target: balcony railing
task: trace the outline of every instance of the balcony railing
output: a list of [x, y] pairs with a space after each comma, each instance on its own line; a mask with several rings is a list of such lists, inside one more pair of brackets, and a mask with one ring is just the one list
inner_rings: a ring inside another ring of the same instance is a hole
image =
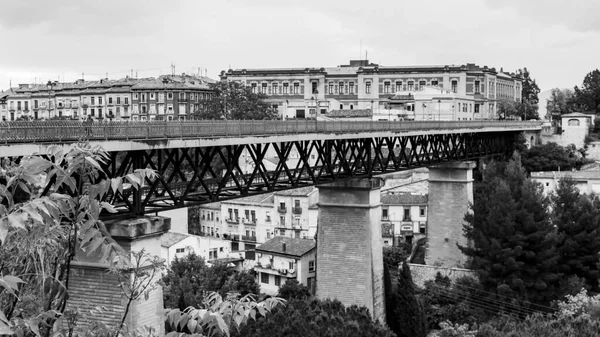
[[404, 217], [402, 221], [412, 221], [411, 217]]
[[244, 241], [248, 241], [255, 242], [257, 241], [256, 236], [250, 236], [242, 235], [241, 238]]
[[287, 208], [285, 207], [278, 207], [278, 212], [281, 213], [287, 213]]
[[256, 219], [243, 219], [243, 223], [247, 225], [256, 225]]
[[235, 224], [239, 223], [239, 218], [233, 219], [235, 218], [226, 218], [226, 222], [229, 223], [237, 223]]
[[302, 208], [298, 207], [293, 207], [292, 209], [292, 213], [295, 214], [302, 214]]

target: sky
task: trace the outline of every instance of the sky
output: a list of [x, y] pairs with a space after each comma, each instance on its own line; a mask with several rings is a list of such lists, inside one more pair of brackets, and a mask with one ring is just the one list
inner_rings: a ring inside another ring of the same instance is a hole
[[543, 91], [556, 87], [570, 88], [581, 83], [588, 72], [600, 67], [600, 22], [597, 18], [600, 8], [600, 0], [452, 0], [382, 0], [362, 1], [312, 0], [292, 1], [270, 0], [175, 0], [171, 1], [157, 0], [24, 0], [5, 2], [0, 7], [0, 34], [3, 46], [0, 50], [0, 90], [22, 83], [45, 83], [49, 80], [74, 81], [82, 77], [89, 80], [107, 77], [116, 79], [129, 75], [146, 77], [169, 73], [174, 63], [176, 73], [205, 73], [216, 80], [221, 70], [246, 68], [325, 67], [346, 64], [351, 59], [367, 58], [372, 62], [390, 66], [463, 64], [470, 63], [512, 71], [526, 67]]

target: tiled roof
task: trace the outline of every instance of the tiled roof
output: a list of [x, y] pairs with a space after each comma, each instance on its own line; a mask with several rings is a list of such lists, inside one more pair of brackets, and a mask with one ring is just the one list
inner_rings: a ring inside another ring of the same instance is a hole
[[[316, 243], [313, 239], [308, 239], [292, 238], [279, 236], [272, 239], [256, 247], [256, 251], [259, 251], [277, 254], [282, 254], [300, 257], [304, 255], [309, 252], [316, 247]], [[285, 242], [286, 248], [283, 252], [283, 245]]]
[[563, 177], [568, 176], [575, 180], [592, 179], [600, 179], [600, 171], [559, 171], [561, 172], [553, 171], [545, 171], [541, 172], [531, 172], [531, 177], [535, 179], [536, 178], [554, 178], [559, 179]]
[[225, 201], [226, 203], [241, 204], [272, 204], [274, 199], [273, 197], [274, 193], [269, 193], [265, 194], [261, 194], [244, 197]]
[[595, 117], [595, 114], [589, 114], [577, 112], [572, 112], [574, 113], [570, 113], [561, 115], [561, 118], [570, 117], [586, 117], [591, 118]]
[[424, 195], [405, 193], [401, 193], [397, 194], [386, 194], [381, 196], [381, 203], [385, 205], [427, 205], [428, 201], [428, 195]]
[[276, 195], [285, 196], [307, 196], [315, 190], [315, 186], [306, 186], [308, 187], [304, 187], [293, 189], [280, 191], [276, 192]]
[[205, 204], [200, 205], [200, 207], [205, 208], [215, 209], [219, 209], [220, 211], [221, 206], [221, 202], [215, 202], [211, 203]]
[[161, 237], [161, 246], [164, 247], [170, 247], [179, 242], [189, 237], [189, 235], [178, 233], [170, 232], [166, 232], [168, 233], [164, 233]]

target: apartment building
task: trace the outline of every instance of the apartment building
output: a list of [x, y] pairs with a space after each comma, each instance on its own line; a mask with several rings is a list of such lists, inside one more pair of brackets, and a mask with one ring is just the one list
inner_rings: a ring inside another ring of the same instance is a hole
[[[318, 203], [318, 189], [313, 186], [306, 187], [281, 191], [275, 193], [273, 202], [277, 212], [277, 217], [274, 221], [273, 231], [275, 236], [281, 236], [293, 238], [313, 238], [316, 231], [315, 214], [319, 209], [310, 208]], [[309, 222], [313, 218], [313, 223]]]
[[261, 292], [270, 295], [276, 295], [283, 284], [289, 279], [294, 279], [310, 288], [314, 294], [316, 265], [316, 242], [311, 239], [304, 239], [284, 237], [280, 236], [272, 239], [256, 247], [256, 263], [254, 268], [257, 273], [256, 278], [261, 288]]
[[[221, 80], [238, 81], [252, 88], [252, 92], [261, 92], [268, 96], [268, 101], [279, 113], [282, 118], [315, 118], [319, 116], [326, 117], [328, 113], [340, 110], [369, 110], [376, 120], [388, 116], [391, 120], [393, 108], [407, 112], [421, 108], [425, 111], [431, 110], [437, 104], [439, 110], [449, 111], [444, 116], [456, 116], [458, 112], [471, 112], [474, 119], [495, 118], [498, 100], [504, 98], [520, 101], [523, 77], [519, 74], [507, 73], [485, 66], [481, 67], [476, 64], [428, 66], [385, 66], [371, 63], [367, 60], [351, 60], [348, 64], [335, 67], [262, 69], [230, 69], [220, 73]], [[418, 101], [414, 99], [415, 95], [429, 87], [440, 92], [426, 99], [423, 95]], [[413, 113], [414, 119], [421, 119], [429, 115], [433, 119], [433, 114]], [[403, 109], [399, 109], [399, 97], [394, 100], [394, 96], [404, 96], [402, 104]], [[397, 116], [404, 112], [397, 112], [394, 118], [402, 118]], [[390, 107], [395, 100], [396, 107]]]
[[424, 195], [407, 193], [389, 193], [381, 195], [382, 211], [382, 215], [381, 219], [382, 225], [382, 237], [384, 245], [394, 245], [400, 242], [406, 242], [411, 243], [416, 240], [416, 237], [422, 236], [427, 234], [427, 210], [428, 196]]
[[582, 194], [600, 194], [600, 171], [596, 170], [589, 171], [561, 171], [531, 172], [531, 179], [541, 184], [542, 185], [544, 194], [548, 195], [556, 190], [561, 179], [568, 177], [569, 178], [575, 181], [576, 187]]
[[0, 119], [8, 121], [22, 119], [50, 119], [54, 118], [75, 119], [91, 118], [101, 120], [107, 119], [114, 120], [181, 120], [190, 118], [192, 114], [205, 106], [206, 101], [212, 97], [212, 92], [208, 85], [215, 82], [208, 78], [181, 74], [183, 75], [166, 75], [155, 78], [136, 79], [128, 77], [117, 80], [102, 79], [97, 81], [89, 81], [79, 80], [73, 83], [48, 82], [47, 84], [22, 84], [8, 91], [6, 111], [0, 111]]

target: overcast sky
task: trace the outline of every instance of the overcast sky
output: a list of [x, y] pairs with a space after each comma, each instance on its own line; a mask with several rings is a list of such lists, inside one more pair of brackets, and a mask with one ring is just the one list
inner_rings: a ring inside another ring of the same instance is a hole
[[600, 67], [600, 0], [438, 0], [333, 1], [319, 0], [283, 1], [279, 0], [172, 0], [57, 0], [21, 0], [1, 2], [0, 11], [0, 36], [2, 40], [0, 51], [0, 89], [7, 89], [11, 78], [13, 85], [35, 81], [45, 83], [48, 79], [74, 81], [84, 73], [87, 80], [101, 77], [118, 78], [137, 71], [139, 76], [154, 76], [170, 72], [170, 64], [175, 63], [177, 73], [197, 72], [199, 67], [208, 69], [208, 75], [216, 79], [219, 71], [234, 68], [336, 66], [358, 58], [367, 51], [370, 61], [384, 65], [477, 64], [513, 71], [526, 66], [542, 90], [580, 85], [586, 73]]

